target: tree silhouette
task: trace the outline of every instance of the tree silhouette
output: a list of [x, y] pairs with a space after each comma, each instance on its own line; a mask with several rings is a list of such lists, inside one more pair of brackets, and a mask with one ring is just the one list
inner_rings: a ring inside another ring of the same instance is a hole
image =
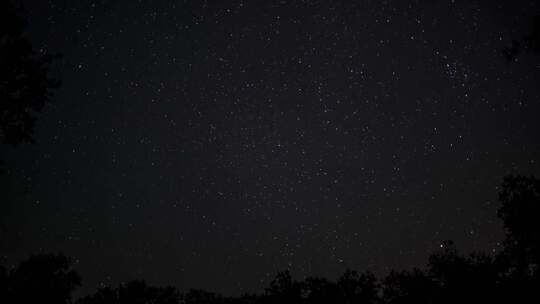
[[519, 40], [513, 40], [511, 46], [503, 49], [503, 54], [507, 61], [516, 61], [519, 55], [524, 52], [531, 52], [540, 53], [540, 15], [538, 15], [533, 18], [532, 25], [530, 31]]
[[179, 303], [179, 293], [174, 287], [166, 287], [164, 288], [148, 286], [144, 281], [130, 281], [130, 282], [122, 284], [116, 288], [105, 287], [98, 290], [95, 294], [84, 297], [77, 302], [80, 304], [145, 304], [149, 303], [156, 304], [174, 304]]
[[503, 221], [506, 232], [506, 237], [504, 250], [499, 257], [500, 263], [504, 265], [505, 270], [504, 283], [503, 287], [506, 294], [515, 293], [524, 298], [540, 298], [534, 287], [540, 285], [540, 225], [538, 221], [538, 214], [540, 214], [540, 181], [534, 177], [516, 176], [506, 176], [498, 196], [502, 205], [497, 214]]
[[190, 289], [189, 291], [182, 296], [183, 303], [188, 304], [204, 304], [209, 303], [207, 304], [221, 303], [225, 300], [219, 295], [215, 293], [197, 289]]
[[72, 292], [82, 283], [80, 277], [72, 268], [72, 260], [61, 254], [43, 254], [41, 255], [35, 255], [20, 263], [19, 266], [9, 271], [3, 270], [4, 274], [0, 274], [0, 279], [2, 283], [1, 303], [71, 303]]
[[25, 22], [14, 5], [9, 1], [0, 1], [0, 143], [15, 144], [33, 141], [32, 137], [37, 113], [41, 111], [52, 96], [53, 89], [58, 88], [59, 82], [49, 77], [49, 63], [57, 56], [51, 56], [43, 50], [35, 53], [30, 42], [24, 35]]
[[499, 196], [502, 206], [498, 211], [498, 215], [502, 219], [507, 232], [506, 247], [510, 255], [515, 258], [517, 263], [525, 264], [528, 268], [530, 264], [538, 265], [540, 262], [540, 223], [537, 218], [540, 213], [540, 180], [533, 177], [517, 176], [508, 176], [504, 180]]
[[288, 271], [278, 273], [274, 279], [270, 284], [270, 287], [266, 289], [265, 295], [273, 301], [281, 303], [298, 303], [302, 301], [302, 284], [292, 279], [289, 271]]
[[341, 295], [336, 284], [324, 278], [309, 277], [303, 282], [302, 286], [303, 291], [302, 293], [304, 298], [307, 303], [312, 303], [316, 304], [321, 303], [328, 303], [333, 301], [339, 303], [342, 299]]
[[429, 259], [429, 274], [435, 281], [438, 285], [438, 289], [437, 293], [439, 303], [474, 302], [491, 302], [498, 298], [496, 295], [500, 269], [497, 268], [494, 257], [481, 253], [474, 253], [468, 256], [460, 255], [452, 242], [448, 242], [443, 245], [443, 250], [432, 254]]
[[[150, 287], [143, 281], [133, 281], [121, 284], [117, 288], [103, 287], [94, 293], [78, 300], [77, 304], [204, 304], [337, 303], [387, 303], [392, 304], [427, 303], [538, 303], [540, 298], [536, 288], [540, 285], [538, 265], [539, 225], [536, 218], [540, 210], [540, 181], [533, 177], [509, 176], [504, 179], [499, 196], [502, 205], [498, 212], [507, 232], [504, 250], [498, 254], [474, 253], [466, 255], [460, 254], [452, 241], [441, 243], [441, 249], [430, 255], [426, 268], [401, 271], [393, 271], [379, 282], [373, 274], [366, 272], [361, 274], [349, 269], [336, 282], [320, 277], [309, 277], [301, 281], [294, 280], [288, 271], [278, 273], [263, 294], [245, 295], [238, 297], [224, 297], [217, 293], [194, 289], [182, 294], [174, 287]], [[36, 255], [10, 270], [0, 266], [0, 303], [30, 303], [34, 302], [57, 303], [71, 303], [71, 293], [80, 283], [80, 278], [71, 268], [71, 260], [61, 255]]]
[[369, 272], [364, 273], [360, 275], [358, 272], [351, 270], [347, 270], [338, 280], [336, 284], [343, 299], [343, 303], [375, 303], [378, 295], [379, 285], [375, 276]]
[[392, 271], [383, 281], [383, 303], [400, 304], [415, 303], [419, 304], [426, 303], [435, 303], [436, 295], [439, 290], [439, 287], [433, 279], [425, 273], [419, 269], [417, 267], [411, 271]]

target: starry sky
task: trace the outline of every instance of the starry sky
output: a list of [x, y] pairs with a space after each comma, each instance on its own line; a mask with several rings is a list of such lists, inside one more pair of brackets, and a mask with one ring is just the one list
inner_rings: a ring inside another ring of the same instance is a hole
[[319, 275], [334, 278], [348, 268], [384, 275], [387, 271], [425, 265], [427, 256], [445, 240], [452, 239], [464, 253], [475, 250], [498, 251], [504, 233], [496, 215], [498, 186], [506, 174], [540, 175], [539, 55], [523, 52], [514, 63], [506, 61], [501, 50], [527, 33], [540, 4], [530, 1], [246, 1], [121, 0], [111, 1], [21, 0], [29, 17], [28, 34], [38, 52], [64, 54], [52, 67], [51, 74], [62, 80], [62, 86], [37, 122], [35, 144], [2, 147], [1, 157], [4, 161], [1, 244], [2, 259], [13, 264], [32, 253], [60, 251], [76, 259], [76, 268], [83, 276], [83, 292], [93, 291], [97, 286], [142, 278], [153, 284], [201, 288], [233, 295], [247, 291], [260, 292], [279, 270], [290, 269], [293, 276]]

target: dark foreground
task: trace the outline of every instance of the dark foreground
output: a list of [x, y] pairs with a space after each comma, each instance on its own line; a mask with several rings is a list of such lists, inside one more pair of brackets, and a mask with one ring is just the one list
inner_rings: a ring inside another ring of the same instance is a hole
[[386, 277], [379, 279], [369, 272], [346, 271], [336, 282], [323, 278], [309, 277], [301, 281], [295, 281], [287, 271], [279, 273], [262, 294], [248, 294], [238, 297], [226, 297], [215, 293], [199, 290], [180, 291], [173, 287], [156, 287], [147, 285], [144, 281], [131, 281], [116, 287], [101, 287], [93, 294], [73, 301], [72, 294], [81, 283], [81, 276], [72, 269], [72, 259], [59, 254], [35, 255], [11, 270], [0, 266], [0, 303], [76, 303], [80, 304], [131, 303], [166, 304], [181, 303], [539, 303], [540, 297], [537, 289], [540, 285], [539, 259], [540, 255], [540, 229], [537, 219], [540, 209], [540, 180], [533, 177], [512, 176], [505, 178], [499, 195], [501, 206], [497, 213], [503, 221], [507, 232], [503, 250], [498, 253], [478, 253], [463, 255], [458, 252], [451, 241], [441, 243], [441, 251], [431, 254], [426, 268], [392, 272]]

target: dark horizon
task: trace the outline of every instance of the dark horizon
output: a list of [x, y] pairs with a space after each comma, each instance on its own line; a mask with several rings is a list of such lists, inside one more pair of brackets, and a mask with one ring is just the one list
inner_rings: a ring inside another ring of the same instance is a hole
[[540, 176], [540, 114], [539, 57], [534, 17], [539, 15], [539, 4], [532, 1], [419, 1], [338, 3], [333, 1], [115, 1], [21, 1], [26, 36], [37, 54], [63, 54], [51, 61], [49, 74], [62, 82], [39, 115], [32, 136], [34, 143], [2, 144], [0, 149], [2, 194], [0, 209], [0, 264], [14, 266], [34, 253], [60, 252], [76, 259], [74, 266], [84, 279], [80, 294], [93, 293], [100, 284], [115, 286], [134, 279], [145, 279], [150, 285], [205, 289], [229, 295], [263, 291], [279, 271], [289, 270], [293, 278], [320, 276], [335, 280], [347, 269], [372, 272], [382, 279], [391, 271], [424, 266], [445, 240], [453, 240], [459, 252], [501, 253], [506, 233], [498, 216], [500, 184], [507, 175]]

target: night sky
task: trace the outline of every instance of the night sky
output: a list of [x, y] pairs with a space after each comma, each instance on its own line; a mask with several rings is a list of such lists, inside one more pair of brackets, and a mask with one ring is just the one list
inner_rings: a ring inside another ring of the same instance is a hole
[[0, 248], [4, 261], [13, 264], [33, 253], [60, 251], [76, 259], [76, 268], [83, 276], [83, 293], [103, 284], [115, 284], [132, 279], [145, 279], [152, 284], [202, 288], [227, 294], [262, 291], [277, 271], [289, 269], [294, 277], [318, 275], [335, 278], [348, 268], [384, 275], [390, 270], [426, 265], [428, 255], [450, 238], [462, 252], [500, 250], [503, 237], [502, 223], [496, 217], [498, 188], [505, 174], [540, 175], [540, 62], [538, 54], [524, 52], [513, 62], [506, 61], [501, 51], [526, 34], [540, 5], [534, 1], [298, 1], [107, 1], [25, 0], [29, 35], [37, 52], [64, 54], [52, 67], [52, 75], [63, 81], [54, 99], [39, 118], [33, 144], [1, 147], [5, 171], [0, 177], [4, 194], [0, 212], [3, 223]]

